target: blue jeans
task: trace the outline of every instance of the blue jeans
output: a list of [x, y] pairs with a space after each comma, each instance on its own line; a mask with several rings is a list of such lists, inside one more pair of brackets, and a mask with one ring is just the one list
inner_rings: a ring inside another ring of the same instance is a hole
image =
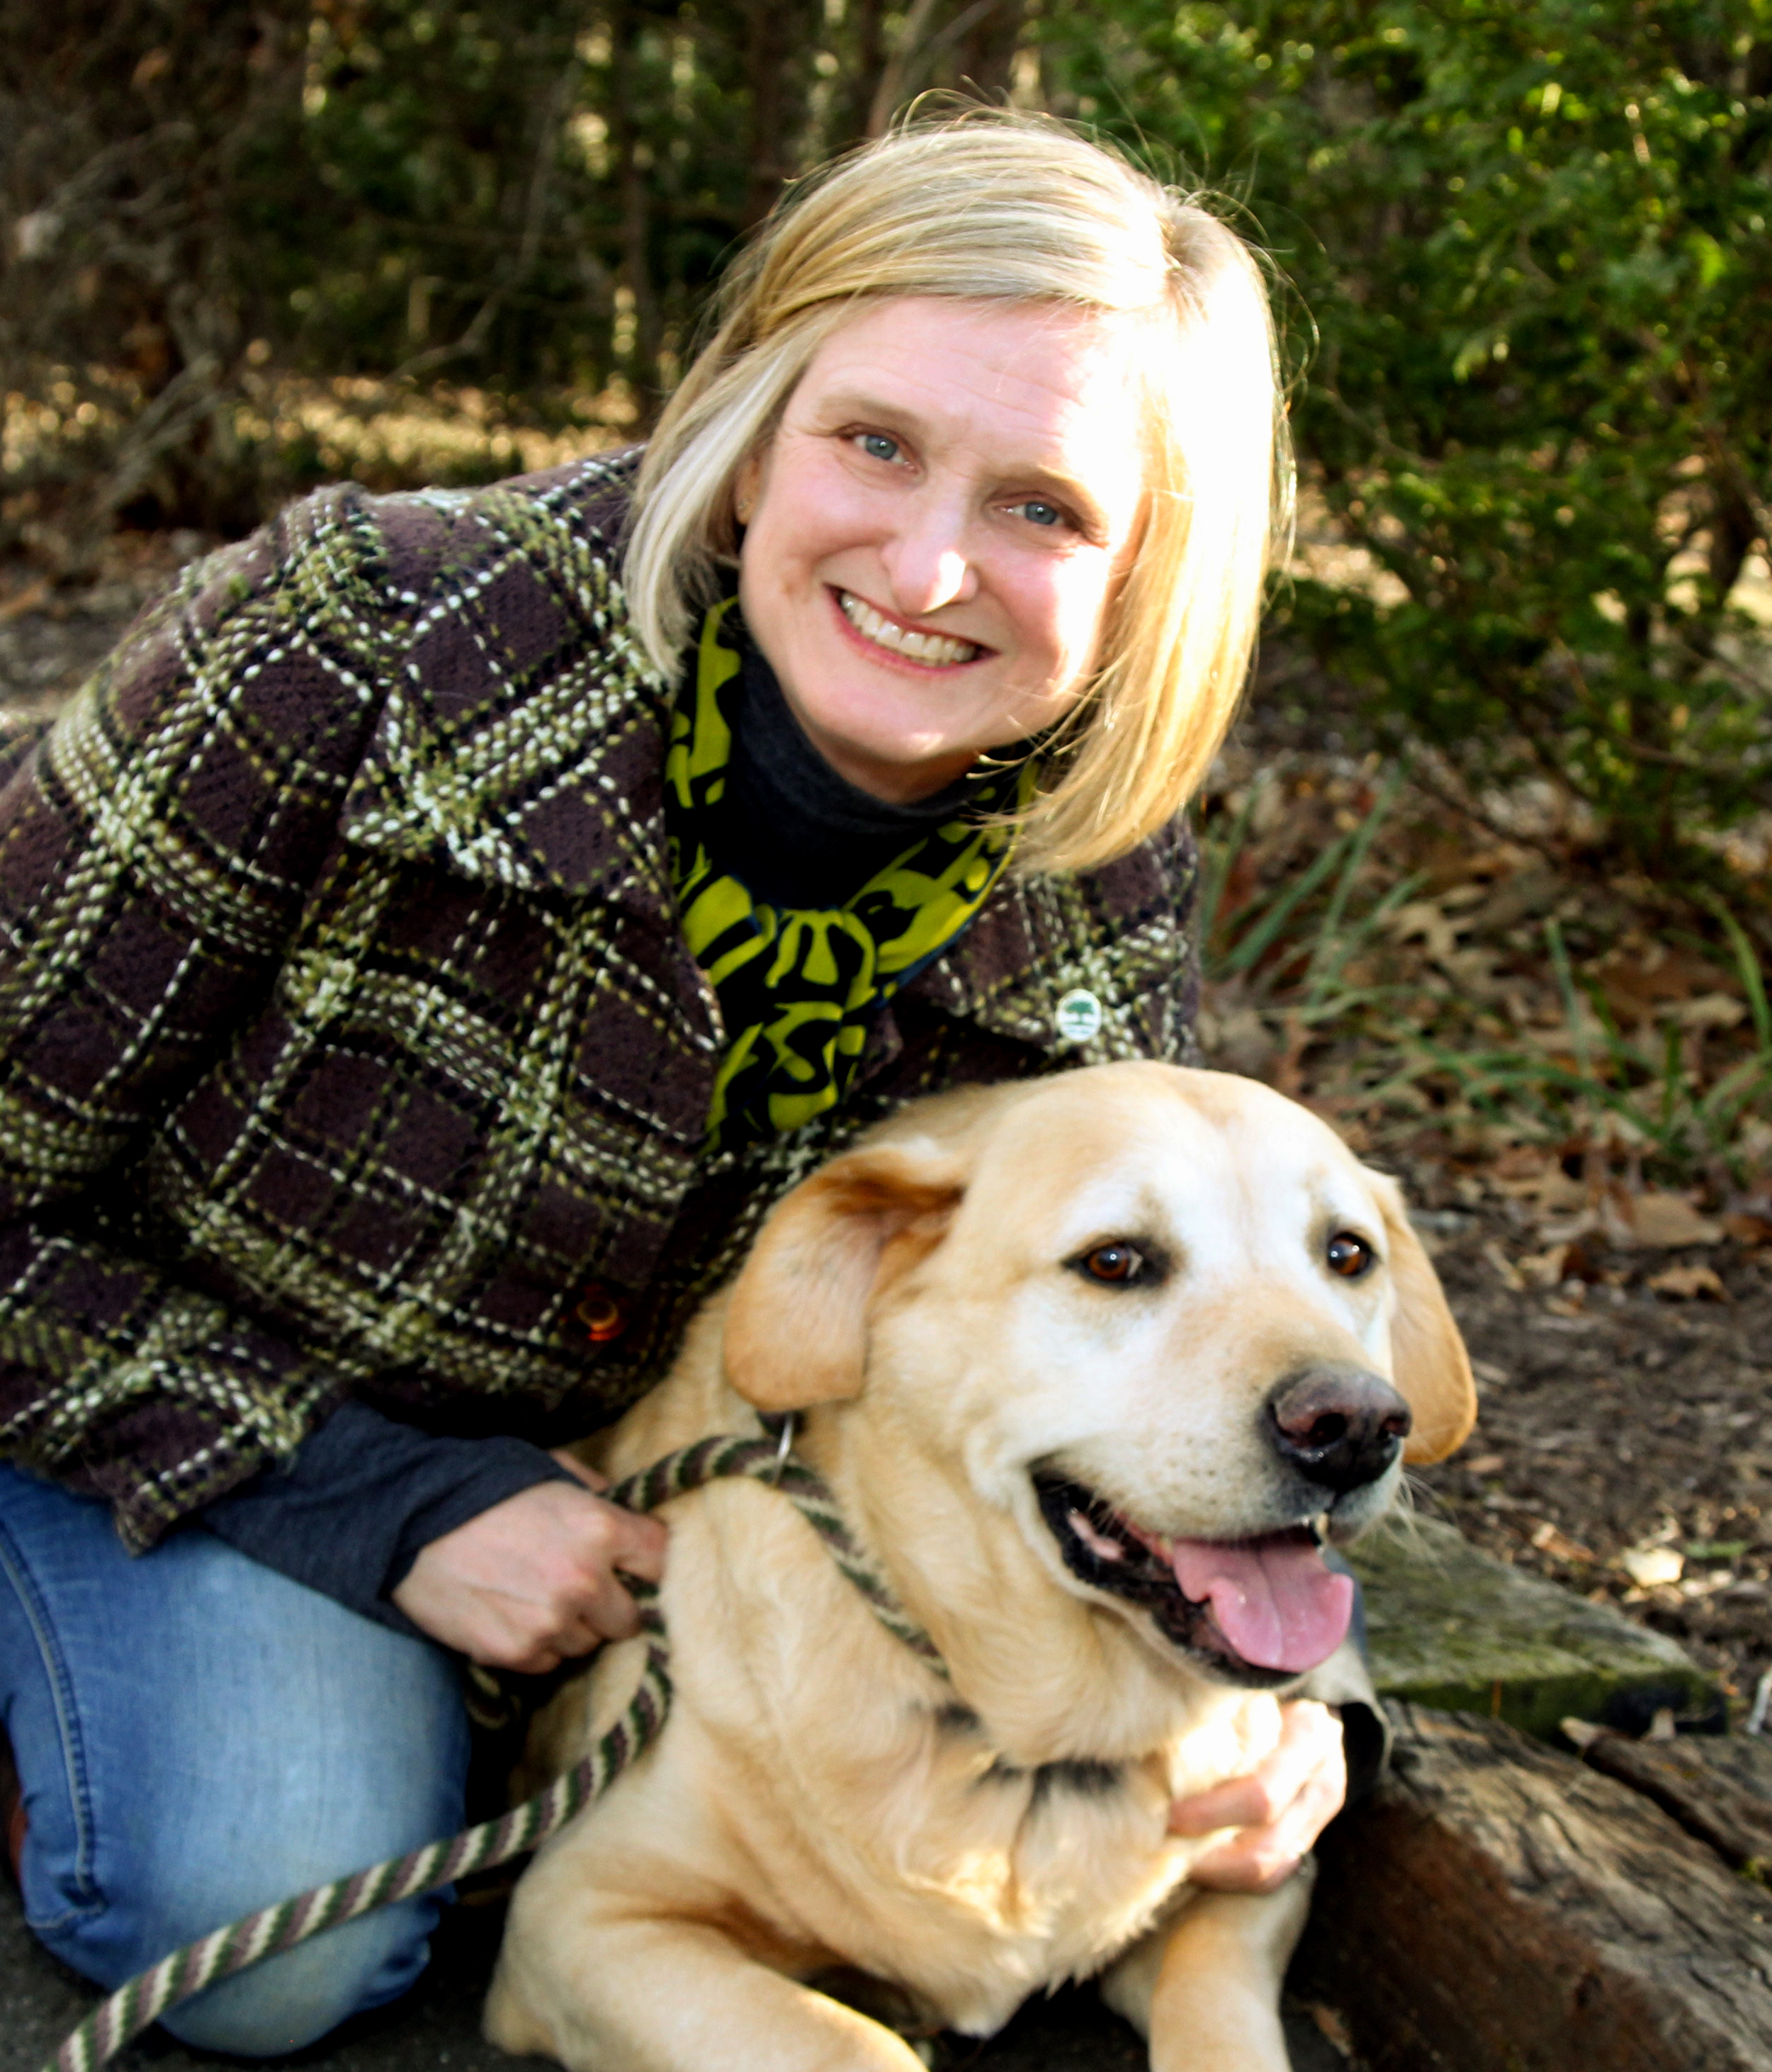
[[[115, 1536], [106, 1508], [0, 1463], [0, 1716], [13, 1746], [30, 1823], [21, 1874], [27, 1920], [50, 1951], [109, 1989], [180, 1945], [263, 1905], [455, 1831], [462, 1826], [470, 1740], [454, 1658], [439, 1646], [382, 1628], [195, 1530], [175, 1534], [150, 1554], [131, 1558]], [[250, 2056], [273, 2055], [309, 2044], [354, 2012], [397, 1998], [423, 1970], [439, 1901], [411, 1900], [338, 1928], [168, 2009], [162, 2025], [191, 2045]]]

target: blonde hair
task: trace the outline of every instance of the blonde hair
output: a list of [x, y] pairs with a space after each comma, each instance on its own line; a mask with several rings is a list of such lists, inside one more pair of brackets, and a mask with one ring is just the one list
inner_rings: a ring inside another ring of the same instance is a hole
[[1267, 298], [1258, 265], [1240, 239], [1214, 216], [1055, 121], [980, 108], [938, 122], [912, 122], [835, 163], [787, 199], [729, 272], [715, 308], [716, 328], [664, 411], [640, 469], [624, 574], [635, 631], [661, 672], [675, 672], [695, 613], [711, 599], [738, 545], [734, 488], [743, 463], [771, 438], [791, 392], [824, 339], [861, 308], [909, 295], [1032, 302], [1139, 319], [1150, 406], [1146, 514], [1136, 556], [1109, 606], [1095, 675], [1047, 763], [1049, 775], [1026, 816], [1018, 864], [1023, 871], [1084, 869], [1125, 854], [1175, 815], [1202, 780], [1232, 719], [1252, 656], [1272, 541], [1289, 516], [1291, 474]]

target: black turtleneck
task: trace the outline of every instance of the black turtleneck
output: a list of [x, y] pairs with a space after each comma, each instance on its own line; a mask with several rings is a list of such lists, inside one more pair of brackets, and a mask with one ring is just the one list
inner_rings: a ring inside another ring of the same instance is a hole
[[976, 803], [993, 805], [1005, 773], [994, 767], [981, 779], [968, 775], [927, 800], [904, 805], [881, 800], [848, 782], [820, 754], [796, 720], [770, 666], [752, 642], [746, 639], [738, 697], [731, 708], [733, 736], [724, 796], [705, 836], [710, 857], [760, 900], [779, 907], [806, 910], [840, 908], [874, 876], [925, 834]]

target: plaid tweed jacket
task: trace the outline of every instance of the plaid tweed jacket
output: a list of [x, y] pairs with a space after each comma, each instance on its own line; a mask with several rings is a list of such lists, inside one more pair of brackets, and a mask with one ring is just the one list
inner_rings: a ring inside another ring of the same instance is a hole
[[[968, 932], [879, 1014], [851, 1098], [804, 1130], [734, 1154], [708, 1151], [705, 1121], [724, 1037], [715, 997], [680, 939], [663, 824], [663, 764], [671, 695], [630, 635], [617, 573], [631, 455], [606, 457], [473, 493], [324, 491], [195, 568], [136, 627], [54, 728], [14, 722], [0, 763], [0, 1450], [108, 1501], [136, 1548], [295, 1445], [347, 1394], [439, 1429], [559, 1437], [606, 1421], [660, 1372], [697, 1301], [726, 1275], [770, 1202], [856, 1130], [912, 1093], [1112, 1057], [1183, 1058], [1191, 1039], [1193, 849], [1180, 826], [1105, 870], [998, 888]], [[1105, 1010], [1096, 1036], [1067, 1047], [1054, 1026], [1055, 1003], [1079, 987]], [[587, 1285], [626, 1328], [598, 1344], [574, 1318]]]

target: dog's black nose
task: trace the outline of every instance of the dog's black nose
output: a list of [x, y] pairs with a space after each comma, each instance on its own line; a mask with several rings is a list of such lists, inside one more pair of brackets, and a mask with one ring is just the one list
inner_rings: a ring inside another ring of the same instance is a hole
[[1339, 1494], [1362, 1487], [1383, 1476], [1396, 1459], [1412, 1424], [1410, 1408], [1391, 1386], [1377, 1375], [1355, 1367], [1323, 1367], [1289, 1376], [1271, 1395], [1266, 1410], [1271, 1438], [1281, 1459], [1309, 1480]]

